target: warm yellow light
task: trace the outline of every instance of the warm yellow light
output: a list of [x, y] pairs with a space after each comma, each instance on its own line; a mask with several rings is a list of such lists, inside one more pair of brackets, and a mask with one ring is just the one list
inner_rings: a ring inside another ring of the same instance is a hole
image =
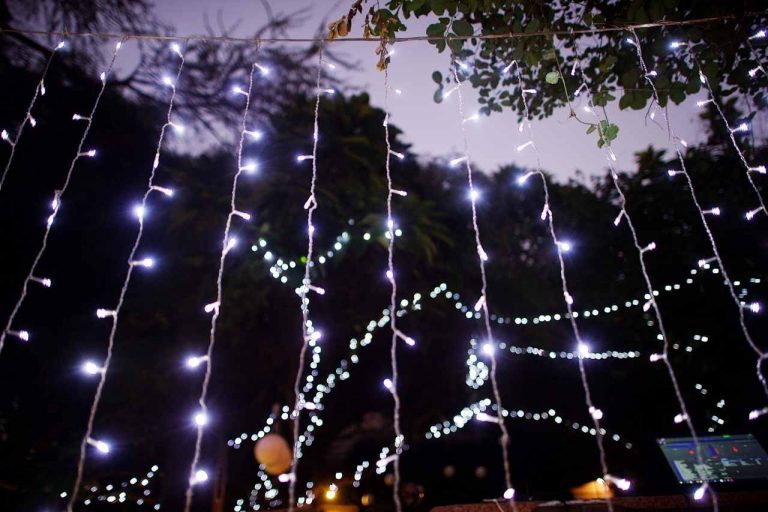
[[325, 493], [325, 498], [330, 501], [332, 501], [336, 499], [338, 487], [334, 484], [331, 484]]

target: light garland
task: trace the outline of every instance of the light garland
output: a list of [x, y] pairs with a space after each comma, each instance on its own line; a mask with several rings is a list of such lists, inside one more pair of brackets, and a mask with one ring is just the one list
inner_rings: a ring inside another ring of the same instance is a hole
[[230, 196], [230, 210], [227, 216], [222, 238], [222, 247], [219, 260], [216, 283], [216, 300], [204, 307], [205, 312], [212, 313], [211, 317], [208, 347], [204, 359], [206, 367], [200, 396], [198, 400], [199, 410], [195, 413], [194, 420], [196, 427], [196, 439], [185, 498], [184, 512], [189, 512], [192, 502], [195, 485], [208, 480], [208, 474], [205, 470], [198, 467], [201, 449], [203, 428], [208, 421], [208, 408], [206, 400], [212, 372], [212, 359], [215, 346], [218, 321], [223, 301], [223, 276], [227, 255], [237, 244], [237, 239], [231, 235], [232, 222], [234, 218], [247, 219], [237, 207], [236, 202], [239, 179], [243, 173], [252, 174], [257, 170], [256, 162], [243, 162], [243, 156], [248, 117], [254, 83], [254, 74], [258, 68], [263, 76], [266, 72], [258, 63], [254, 63], [250, 68], [247, 92], [237, 87], [232, 91], [245, 96], [245, 105], [243, 110], [240, 134], [237, 150], [237, 169], [233, 178]]
[[[540, 218], [547, 221], [550, 235], [558, 257], [561, 285], [564, 302], [569, 315], [570, 324], [580, 355], [577, 359], [580, 377], [585, 398], [585, 403], [592, 419], [596, 433], [596, 441], [603, 478], [611, 474], [608, 468], [600, 423], [604, 413], [594, 405], [584, 363], [584, 356], [590, 352], [589, 347], [582, 338], [573, 310], [574, 299], [568, 288], [565, 268], [564, 253], [570, 250], [570, 242], [559, 240], [555, 231], [553, 213], [550, 207], [548, 183], [545, 175], [542, 170], [541, 161], [538, 149], [534, 141], [533, 132], [526, 95], [531, 93], [525, 91], [518, 62], [514, 61], [510, 64], [514, 67], [520, 89], [520, 96], [524, 109], [524, 122], [519, 126], [522, 134], [523, 128], [527, 129], [528, 141], [518, 147], [518, 152], [530, 147], [534, 151], [536, 159], [536, 170], [532, 171], [521, 177], [518, 181], [521, 185], [533, 174], [540, 176], [544, 194], [544, 206]], [[613, 505], [610, 497], [605, 501], [609, 512], [613, 512]]]
[[[741, 123], [733, 128], [729, 122], [709, 82], [704, 75], [701, 65], [695, 55], [691, 54], [693, 60], [699, 73], [699, 78], [701, 83], [706, 89], [709, 95], [709, 99], [698, 103], [701, 107], [709, 103], [714, 106], [726, 129], [733, 147], [737, 153], [745, 169], [747, 178], [757, 197], [760, 207], [746, 212], [745, 216], [746, 220], [751, 220], [760, 210], [764, 214], [768, 214], [762, 194], [756, 184], [753, 177], [753, 173], [766, 174], [766, 166], [759, 164], [750, 164], [747, 160], [739, 144], [736, 139], [736, 134], [748, 132], [750, 129], [746, 123]], [[703, 210], [703, 213], [708, 214], [720, 215], [720, 210]]]
[[10, 154], [0, 178], [0, 191], [1, 191], [15, 155], [16, 149], [25, 128], [28, 123], [34, 128], [37, 123], [36, 119], [32, 116], [32, 111], [39, 97], [46, 95], [45, 79], [57, 51], [65, 48], [66, 44], [63, 40], [55, 46], [45, 64], [41, 77], [36, 85], [35, 90], [24, 117], [17, 130], [15, 137], [11, 137], [7, 130], [0, 131], [0, 138], [10, 145]]
[[299, 356], [298, 367], [294, 385], [294, 404], [292, 412], [293, 428], [293, 456], [291, 462], [289, 489], [289, 512], [293, 512], [296, 504], [295, 496], [298, 462], [301, 452], [301, 444], [299, 440], [299, 432], [301, 416], [301, 411], [304, 407], [304, 401], [301, 389], [301, 383], [304, 370], [306, 353], [309, 347], [317, 343], [319, 339], [320, 332], [315, 330], [309, 318], [309, 301], [307, 295], [312, 285], [310, 270], [313, 260], [315, 228], [313, 222], [314, 213], [318, 206], [315, 194], [317, 175], [317, 152], [319, 136], [319, 108], [322, 95], [329, 92], [321, 88], [321, 82], [323, 66], [323, 49], [321, 45], [318, 54], [319, 63], [317, 71], [314, 113], [312, 154], [299, 156], [297, 161], [311, 160], [312, 168], [309, 196], [303, 207], [307, 212], [307, 234], [308, 238], [306, 259], [303, 278], [299, 292], [302, 321], [302, 345]]
[[[667, 120], [668, 129], [681, 169], [669, 171], [670, 176], [681, 174], [685, 177], [692, 200], [699, 214], [704, 229], [713, 252], [712, 262], [716, 262], [733, 301], [737, 308], [740, 328], [748, 344], [757, 357], [756, 371], [758, 379], [762, 386], [764, 392], [768, 397], [768, 383], [761, 370], [762, 363], [768, 358], [768, 354], [760, 349], [754, 341], [746, 324], [745, 309], [754, 309], [740, 300], [736, 292], [734, 283], [729, 276], [721, 257], [720, 252], [710, 226], [704, 210], [701, 205], [690, 174], [687, 169], [680, 145], [680, 140], [674, 133], [671, 123]], [[651, 88], [655, 102], [659, 103], [659, 95], [654, 83], [648, 75], [648, 69], [641, 50], [636, 33], [632, 31], [637, 58], [647, 82]], [[749, 419], [755, 419], [768, 413], [768, 406], [761, 409], [754, 409], [749, 414]], [[701, 260], [706, 264], [711, 260]]]
[[[386, 154], [385, 167], [387, 186], [387, 198], [386, 202], [387, 218], [387, 271], [386, 276], [391, 288], [389, 309], [390, 313], [389, 322], [391, 335], [390, 348], [391, 385], [387, 386], [393, 397], [393, 424], [395, 436], [394, 443], [395, 450], [393, 464], [394, 471], [393, 490], [393, 498], [396, 512], [402, 512], [400, 493], [401, 474], [400, 469], [400, 459], [405, 441], [400, 422], [400, 397], [398, 391], [398, 382], [397, 345], [400, 338], [411, 346], [416, 343], [412, 338], [402, 333], [396, 326], [397, 313], [397, 282], [394, 264], [395, 222], [393, 217], [392, 199], [395, 194], [391, 170], [391, 157], [393, 153], [390, 140], [388, 103], [389, 95], [389, 74], [388, 67], [384, 68], [384, 106], [385, 118], [383, 123], [385, 136]], [[397, 190], [398, 195], [405, 196], [406, 192]]]
[[33, 282], [38, 283], [47, 288], [52, 285], [52, 279], [36, 275], [38, 264], [45, 253], [52, 226], [61, 204], [62, 199], [68, 188], [76, 165], [80, 158], [87, 157], [92, 157], [96, 156], [96, 150], [82, 150], [92, 125], [92, 119], [97, 110], [107, 84], [107, 78], [111, 73], [118, 54], [123, 44], [124, 39], [115, 45], [109, 64], [105, 71], [100, 74], [101, 85], [87, 120], [85, 129], [81, 137], [74, 157], [71, 162], [61, 189], [55, 191], [51, 204], [52, 212], [46, 221], [46, 226], [39, 250], [33, 260], [29, 271], [23, 283], [21, 292], [10, 314], [5, 327], [0, 334], [0, 355], [4, 347], [7, 335], [14, 336], [25, 342], [30, 340], [30, 332], [24, 329], [11, 330], [15, 319], [28, 293], [29, 284]]
[[[475, 311], [482, 311], [483, 321], [485, 328], [486, 342], [492, 346], [489, 356], [491, 361], [490, 378], [496, 405], [499, 410], [503, 410], [502, 401], [496, 376], [497, 372], [497, 364], [495, 352], [495, 342], [492, 331], [487, 294], [487, 281], [485, 264], [489, 257], [482, 246], [478, 221], [476, 203], [479, 197], [479, 192], [474, 188], [473, 177], [473, 172], [470, 160], [468, 140], [467, 136], [462, 92], [461, 88], [462, 83], [459, 77], [459, 72], [454, 61], [453, 75], [458, 99], [458, 112], [461, 119], [461, 128], [463, 140], [463, 156], [454, 160], [454, 166], [463, 162], [466, 170], [471, 208], [472, 224], [481, 279], [480, 297], [474, 307]], [[505, 423], [502, 419], [498, 423], [501, 434], [500, 438], [505, 482], [504, 498], [509, 501], [515, 510], [514, 495], [515, 491], [512, 485], [509, 457], [509, 434]]]
[[[144, 216], [150, 195], [155, 191], [155, 179], [161, 151], [167, 128], [173, 125], [172, 116], [177, 91], [175, 85], [171, 84], [172, 91], [168, 106], [166, 117], [166, 123], [162, 126], [156, 147], [151, 171], [148, 180], [146, 189], [139, 207], [142, 214], [138, 216], [139, 226], [135, 239], [127, 260], [127, 268], [125, 277], [121, 287], [115, 308], [111, 310], [100, 309], [96, 312], [98, 318], [111, 318], [111, 327], [108, 337], [106, 355], [101, 367], [92, 361], [85, 361], [83, 368], [84, 372], [91, 375], [99, 374], [99, 379], [91, 406], [85, 433], [81, 442], [77, 474], [67, 511], [71, 512], [76, 501], [83, 475], [87, 448], [89, 444], [94, 445], [100, 452], [107, 452], [110, 448], [104, 446], [100, 440], [94, 443], [92, 438], [94, 422], [100, 403], [107, 376], [112, 360], [120, 313], [124, 304], [125, 298], [135, 267], [152, 267], [155, 261], [150, 258], [136, 259], [136, 254], [144, 233]], [[180, 53], [180, 61], [176, 75], [177, 82], [186, 61]]]
[[[154, 464], [147, 473], [142, 476], [135, 476], [127, 480], [120, 483], [106, 483], [103, 488], [95, 485], [88, 489], [89, 493], [82, 501], [84, 506], [97, 505], [101, 506], [105, 504], [114, 505], [125, 505], [131, 498], [128, 493], [140, 492], [141, 497], [135, 499], [135, 505], [140, 506], [149, 505], [148, 501], [153, 492], [150, 486], [160, 467]], [[161, 510], [161, 503], [156, 503], [150, 508], [153, 510]], [[64, 492], [60, 496], [65, 498], [68, 493]]]
[[[494, 423], [498, 422], [498, 417], [487, 414], [489, 410], [497, 412], [495, 406], [489, 398], [484, 399], [473, 403], [465, 407], [449, 421], [445, 421], [431, 425], [428, 432], [424, 434], [425, 439], [432, 440], [446, 437], [462, 429], [473, 420], [477, 421]], [[597, 430], [570, 420], [559, 415], [555, 410], [550, 408], [546, 411], [539, 413], [531, 412], [520, 409], [516, 411], [504, 409], [501, 416], [505, 418], [513, 419], [539, 421], [551, 421], [564, 427], [570, 426], [573, 431], [582, 433], [586, 435], [596, 436]], [[605, 436], [629, 451], [634, 445], [624, 440], [620, 434], [609, 434], [605, 429], [601, 429], [601, 435]]]
[[[628, 228], [635, 248], [637, 252], [640, 269], [647, 292], [648, 302], [644, 306], [644, 310], [652, 310], [658, 331], [657, 339], [662, 342], [662, 351], [656, 359], [662, 361], [666, 369], [679, 407], [695, 447], [696, 457], [699, 467], [704, 467], [704, 460], [701, 444], [687, 405], [681, 390], [678, 377], [669, 358], [669, 338], [663, 320], [660, 308], [654, 294], [654, 288], [646, 262], [646, 253], [656, 249], [655, 241], [645, 247], [640, 243], [638, 234], [635, 224], [627, 206], [628, 202], [626, 195], [622, 187], [614, 164], [617, 159], [612, 149], [610, 142], [605, 145], [609, 172], [614, 189], [618, 195], [620, 211], [613, 224], [617, 226], [623, 221]], [[601, 123], [608, 122], [607, 115], [600, 119], [597, 114], [590, 87], [585, 87], [588, 106], [588, 111], [592, 113], [600, 136], [605, 139]], [[577, 62], [583, 84], [588, 83], [580, 58]], [[717, 496], [711, 488], [710, 495], [715, 512], [718, 510]], [[570, 102], [567, 86], [563, 79], [563, 85], [567, 101]], [[574, 41], [575, 52], [579, 55], [577, 43]], [[703, 479], [705, 475], [700, 472], [699, 476]], [[608, 482], [613, 481], [603, 476]], [[639, 45], [639, 39], [635, 43]]]

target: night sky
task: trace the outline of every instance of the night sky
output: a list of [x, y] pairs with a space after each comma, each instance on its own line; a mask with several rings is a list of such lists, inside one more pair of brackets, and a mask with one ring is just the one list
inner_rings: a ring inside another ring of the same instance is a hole
[[[444, 156], [453, 154], [460, 150], [461, 135], [455, 98], [438, 105], [431, 100], [436, 86], [430, 77], [432, 70], [447, 70], [448, 54], [438, 54], [433, 46], [425, 42], [397, 44], [390, 71], [392, 85], [403, 90], [405, 95], [391, 100], [392, 120], [403, 128], [414, 152], [427, 156]], [[574, 176], [575, 170], [581, 170], [588, 176], [602, 173], [605, 168], [604, 156], [584, 134], [583, 126], [568, 120], [568, 111], [561, 109], [544, 121], [534, 121], [537, 144], [543, 156], [542, 166], [562, 180]], [[204, 0], [158, 0], [156, 10], [161, 18], [175, 26], [178, 34], [204, 33], [204, 17], [206, 12], [215, 28], [219, 11], [227, 25], [241, 21], [233, 35], [247, 36], [266, 19], [261, 2], [254, 0], [221, 0], [214, 3]], [[524, 166], [535, 166], [533, 153], [517, 154], [513, 148], [520, 143], [515, 114], [509, 111], [483, 119], [468, 132], [473, 158], [484, 171], [493, 171], [501, 164], [514, 163]], [[622, 135], [613, 147], [620, 163], [630, 167], [634, 161], [634, 153], [652, 144], [656, 147], [668, 147], [665, 131], [654, 125], [645, 123], [645, 111], [622, 111], [614, 104], [608, 108], [609, 116], [622, 127]], [[383, 101], [383, 76], [375, 69], [374, 43], [345, 42], [337, 45], [341, 53], [359, 64], [359, 70], [342, 73], [342, 78], [347, 87], [360, 89], [369, 93], [374, 104], [381, 105]], [[310, 37], [314, 35], [321, 19], [334, 20], [346, 12], [346, 2], [334, 0], [281, 0], [270, 2], [275, 12], [293, 12], [308, 8], [304, 24], [291, 31], [291, 36]], [[679, 136], [692, 143], [700, 141], [704, 134], [695, 120], [698, 113], [693, 98], [678, 107], [673, 107], [670, 114]], [[430, 20], [412, 20], [406, 35], [423, 35]], [[469, 87], [465, 100], [471, 112], [477, 96]], [[359, 35], [360, 29], [354, 27], [351, 35]]]

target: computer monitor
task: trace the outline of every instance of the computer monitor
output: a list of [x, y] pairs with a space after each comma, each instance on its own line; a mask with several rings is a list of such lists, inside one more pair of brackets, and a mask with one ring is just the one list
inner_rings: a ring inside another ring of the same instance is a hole
[[719, 482], [731, 482], [754, 479], [768, 479], [768, 454], [751, 434], [745, 435], [730, 435], [699, 437], [702, 453], [703, 465], [699, 465], [692, 437], [659, 439], [658, 444], [680, 483]]

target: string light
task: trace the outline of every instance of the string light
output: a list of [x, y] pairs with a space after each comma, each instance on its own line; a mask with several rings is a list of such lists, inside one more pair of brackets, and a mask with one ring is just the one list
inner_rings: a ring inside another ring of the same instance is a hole
[[[30, 269], [23, 283], [21, 292], [10, 314], [4, 329], [0, 333], [0, 355], [4, 347], [6, 336], [12, 332], [28, 332], [20, 330], [12, 331], [12, 327], [16, 317], [27, 295], [29, 285], [36, 273], [38, 265], [46, 250], [53, 222], [59, 209], [62, 197], [68, 188], [77, 162], [81, 156], [82, 149], [91, 127], [91, 121], [88, 121], [66, 175], [62, 188], [56, 191], [52, 205], [54, 210], [49, 217], [40, 247], [32, 262]], [[95, 114], [107, 84], [102, 82], [91, 111], [90, 118]], [[106, 72], [110, 74], [114, 64], [121, 45], [116, 45]], [[42, 94], [42, 85], [40, 89]]]
[[32, 115], [32, 111], [36, 104], [38, 99], [46, 94], [44, 82], [57, 51], [64, 48], [65, 44], [62, 40], [52, 51], [47, 60], [39, 80], [35, 88], [34, 93], [26, 111], [25, 115], [16, 131], [16, 135], [13, 139], [5, 129], [0, 134], [2, 139], [10, 145], [10, 154], [0, 177], [0, 191], [1, 191], [14, 159], [16, 149], [25, 128], [28, 123], [34, 128], [36, 125], [36, 120]]
[[207, 362], [198, 402], [199, 410], [195, 418], [196, 430], [196, 437], [190, 471], [189, 484], [186, 489], [185, 498], [184, 512], [189, 512], [191, 507], [194, 493], [194, 485], [208, 480], [207, 472], [198, 467], [201, 451], [203, 431], [208, 415], [207, 396], [212, 373], [212, 359], [215, 346], [218, 321], [223, 300], [223, 280], [226, 258], [231, 249], [237, 245], [237, 239], [230, 234], [234, 217], [239, 217], [236, 212], [240, 212], [236, 205], [237, 194], [239, 179], [243, 173], [250, 173], [249, 164], [243, 165], [243, 155], [247, 125], [247, 121], [251, 103], [251, 96], [254, 84], [254, 73], [259, 67], [255, 62], [250, 68], [247, 91], [242, 91], [245, 98], [245, 104], [243, 109], [239, 140], [237, 148], [237, 170], [233, 178], [230, 195], [230, 206], [222, 236], [222, 247], [218, 264], [216, 283], [216, 300], [203, 308], [206, 313], [211, 313], [208, 344], [204, 359], [200, 358], [193, 362]]
[[[730, 141], [733, 147], [736, 151], [746, 171], [746, 175], [749, 182], [757, 197], [760, 207], [756, 210], [768, 213], [761, 191], [754, 181], [750, 170], [755, 167], [748, 162], [744, 153], [736, 139], [735, 134], [749, 131], [749, 126], [745, 123], [741, 123], [734, 127], [731, 126], [720, 104], [717, 100], [710, 84], [705, 80], [701, 80], [708, 92], [710, 99], [729, 134]], [[703, 71], [700, 62], [691, 52], [691, 56], [701, 76], [703, 77]], [[766, 394], [768, 394], [768, 387], [764, 383]]]
[[323, 48], [320, 47], [318, 56], [319, 62], [316, 79], [313, 131], [313, 142], [311, 158], [312, 164], [312, 171], [309, 196], [303, 206], [307, 213], [307, 230], [308, 236], [307, 251], [304, 269], [304, 275], [299, 293], [302, 318], [302, 345], [299, 356], [298, 367], [294, 385], [294, 406], [292, 411], [293, 453], [290, 472], [292, 476], [289, 486], [289, 512], [293, 512], [296, 502], [295, 496], [299, 455], [301, 451], [299, 436], [301, 413], [300, 405], [303, 401], [303, 395], [301, 391], [301, 383], [304, 370], [306, 354], [309, 347], [312, 328], [309, 316], [309, 301], [307, 294], [312, 283], [310, 272], [314, 254], [314, 227], [313, 223], [314, 213], [317, 208], [317, 202], [315, 194], [317, 175], [317, 154], [319, 135], [319, 110], [322, 93], [329, 91], [321, 88], [322, 71], [323, 67]]
[[[487, 297], [487, 280], [485, 264], [488, 260], [488, 256], [482, 245], [476, 205], [477, 199], [473, 179], [473, 170], [470, 162], [469, 147], [466, 126], [462, 121], [461, 126], [463, 142], [463, 156], [461, 161], [465, 167], [470, 198], [472, 224], [475, 246], [478, 257], [478, 267], [480, 272], [481, 284], [480, 292], [482, 316], [485, 329], [486, 343], [494, 344], [494, 338], [491, 326], [489, 307]], [[511, 474], [509, 456], [509, 433], [504, 421], [500, 421], [498, 425], [500, 430], [500, 442], [505, 480], [505, 489], [512, 489]], [[502, 402], [497, 379], [497, 360], [494, 350], [489, 355], [491, 364], [490, 371], [491, 386], [497, 410], [503, 410]], [[461, 119], [465, 118], [462, 90], [462, 82], [454, 66], [453, 75], [458, 98], [458, 113]]]
[[[609, 154], [608, 163], [612, 183], [619, 198], [619, 205], [638, 255], [638, 260], [646, 289], [648, 300], [643, 307], [644, 311], [653, 310], [658, 332], [657, 338], [662, 342], [662, 360], [667, 371], [677, 401], [682, 413], [675, 417], [675, 423], [685, 422], [694, 443], [698, 464], [703, 468], [703, 459], [702, 450], [695, 427], [689, 415], [687, 405], [681, 391], [678, 378], [671, 361], [667, 356], [669, 349], [669, 339], [659, 306], [654, 296], [654, 288], [646, 262], [646, 253], [656, 249], [656, 243], [652, 242], [644, 247], [641, 245], [635, 224], [627, 208], [627, 198], [614, 165], [616, 158], [608, 143], [605, 148]], [[595, 124], [602, 133], [602, 123], [609, 122], [605, 116], [602, 120], [595, 114]], [[602, 411], [596, 416], [597, 409], [590, 408], [594, 419], [598, 420], [602, 418]], [[643, 67], [646, 82], [653, 83], [649, 75], [647, 68]], [[713, 215], [720, 215], [720, 209], [716, 207], [707, 212]], [[640, 52], [640, 42], [636, 37], [635, 51]], [[593, 99], [590, 93], [588, 99], [590, 106], [594, 107]], [[587, 79], [583, 69], [581, 67], [582, 79]], [[608, 475], [607, 469], [603, 474]]]
[[[536, 173], [541, 179], [544, 195], [544, 204], [541, 216], [543, 220], [547, 221], [551, 239], [556, 249], [559, 265], [561, 288], [568, 313], [571, 329], [575, 339], [580, 357], [577, 358], [580, 378], [587, 408], [591, 411], [597, 409], [593, 402], [584, 362], [584, 356], [589, 353], [589, 347], [582, 338], [573, 310], [573, 299], [568, 287], [565, 270], [564, 249], [562, 242], [558, 239], [554, 225], [554, 216], [549, 203], [549, 190], [546, 176], [542, 171], [541, 161], [538, 149], [533, 142], [534, 138], [527, 98], [524, 93], [522, 76], [519, 63], [514, 61], [518, 85], [521, 89], [520, 98], [523, 103], [525, 124], [528, 139], [534, 151], [536, 159]], [[592, 419], [597, 436], [595, 436], [603, 475], [609, 474], [606, 457], [600, 425], [600, 419], [592, 415]], [[613, 512], [613, 506], [610, 497], [606, 502], [609, 512]]]
[[[99, 406], [113, 354], [117, 329], [119, 324], [119, 318], [131, 280], [134, 266], [151, 267], [155, 264], [153, 258], [134, 259], [142, 239], [144, 230], [144, 213], [148, 199], [151, 194], [159, 157], [166, 129], [169, 125], [176, 95], [176, 89], [174, 86], [169, 102], [167, 113], [167, 122], [162, 126], [156, 147], [152, 168], [149, 176], [147, 187], [140, 206], [139, 225], [135, 239], [127, 260], [127, 270], [118, 297], [116, 307], [112, 310], [101, 309], [97, 310], [97, 318], [111, 318], [112, 322], [108, 338], [105, 358], [102, 367], [98, 368], [99, 379], [92, 403], [85, 432], [81, 446], [76, 478], [68, 505], [68, 512], [72, 512], [72, 508], [76, 502], [82, 481], [86, 455], [85, 448], [87, 441], [92, 435], [95, 419]], [[184, 64], [184, 58], [182, 57], [179, 64], [176, 76], [176, 81], [181, 74]], [[84, 370], [89, 373], [88, 368], [92, 370], [96, 369], [94, 364]], [[89, 128], [91, 121], [87, 121]], [[94, 117], [92, 112], [90, 117]]]
[[[743, 335], [748, 344], [757, 357], [756, 374], [765, 394], [768, 398], [768, 383], [761, 370], [762, 362], [768, 358], [768, 353], [762, 351], [754, 341], [746, 324], [744, 309], [735, 289], [735, 285], [729, 276], [721, 257], [720, 252], [706, 216], [700, 202], [692, 179], [687, 169], [683, 155], [677, 142], [682, 142], [674, 133], [671, 123], [667, 122], [669, 134], [674, 143], [674, 147], [681, 168], [680, 172], [685, 178], [691, 198], [698, 212], [713, 253], [719, 271], [722, 275], [731, 297], [738, 309], [739, 325]], [[727, 127], [727, 121], [714, 97], [712, 90], [707, 83], [707, 88], [714, 103]], [[639, 64], [643, 70], [647, 69], [641, 49], [637, 47], [636, 52]], [[648, 80], [655, 101], [659, 103], [659, 95], [654, 84]], [[760, 197], [761, 207], [746, 214], [748, 220], [758, 212], [765, 210]], [[737, 149], [742, 159], [742, 163], [747, 164], [736, 143]], [[754, 183], [748, 171], [747, 175], [754, 188]], [[712, 492], [712, 499], [716, 504], [716, 496]], [[632, 31], [633, 36], [637, 39], [637, 34]], [[731, 134], [732, 141], [735, 145], [735, 140]]]

